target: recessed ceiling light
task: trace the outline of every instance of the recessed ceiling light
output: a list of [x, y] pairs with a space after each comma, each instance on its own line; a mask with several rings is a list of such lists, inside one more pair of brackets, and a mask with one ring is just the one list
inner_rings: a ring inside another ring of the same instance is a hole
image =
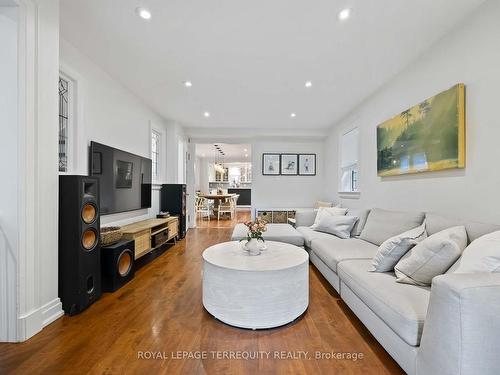
[[312, 82], [310, 81], [306, 81], [305, 83], [305, 87], [308, 88], [312, 87]]
[[290, 117], [293, 118], [297, 117], [296, 116], [296, 113], [291, 113]]
[[185, 87], [192, 87], [192, 82], [190, 81], [185, 81], [184, 84]]
[[347, 8], [342, 10], [341, 10], [338, 15], [338, 19], [342, 21], [348, 19], [350, 17], [351, 13], [351, 9]]
[[152, 16], [151, 12], [147, 9], [142, 7], [138, 7], [136, 10], [137, 14], [142, 18], [146, 20], [152, 19], [151, 18]]
[[204, 117], [208, 118], [209, 116], [210, 118], [210, 113], [208, 112], [204, 112]]
[[245, 154], [246, 159], [248, 156], [248, 154]]
[[205, 154], [204, 153], [200, 156], [205, 157]]
[[244, 151], [245, 152], [249, 151], [245, 148]]

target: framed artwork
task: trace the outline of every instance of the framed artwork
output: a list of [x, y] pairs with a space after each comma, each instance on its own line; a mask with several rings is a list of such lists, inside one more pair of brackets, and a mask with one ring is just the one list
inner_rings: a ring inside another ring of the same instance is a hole
[[432, 97], [388, 120], [377, 127], [377, 166], [378, 176], [382, 177], [465, 167], [465, 84], [459, 84]]
[[296, 154], [281, 154], [281, 175], [297, 175], [298, 173], [298, 155]]
[[264, 153], [262, 157], [262, 174], [265, 175], [279, 175], [280, 173], [280, 154]]
[[315, 176], [316, 174], [316, 154], [300, 154], [299, 157], [299, 175], [308, 176]]

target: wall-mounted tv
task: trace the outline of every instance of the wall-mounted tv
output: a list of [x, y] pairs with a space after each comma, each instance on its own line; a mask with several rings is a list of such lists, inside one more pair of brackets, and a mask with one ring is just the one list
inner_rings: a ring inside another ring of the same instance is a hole
[[103, 215], [147, 208], [151, 208], [152, 163], [150, 159], [146, 158], [95, 142], [91, 142], [89, 156], [89, 175], [99, 178], [100, 192], [100, 211]]

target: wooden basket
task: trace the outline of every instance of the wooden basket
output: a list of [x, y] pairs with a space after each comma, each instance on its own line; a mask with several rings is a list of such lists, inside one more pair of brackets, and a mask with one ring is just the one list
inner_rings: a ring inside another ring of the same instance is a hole
[[117, 243], [122, 238], [123, 234], [121, 230], [121, 227], [117, 226], [112, 226], [108, 227], [102, 227], [101, 230], [101, 242], [102, 246], [108, 246]]

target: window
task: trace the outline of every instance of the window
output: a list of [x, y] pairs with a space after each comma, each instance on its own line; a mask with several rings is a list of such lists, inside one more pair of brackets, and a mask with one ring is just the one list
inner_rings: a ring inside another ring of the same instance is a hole
[[152, 169], [152, 180], [154, 181], [158, 181], [160, 176], [159, 170], [160, 166], [159, 167], [160, 151], [160, 140], [161, 134], [154, 130], [152, 130], [151, 137], [151, 147]]
[[59, 172], [68, 172], [68, 167], [69, 143], [70, 139], [69, 135], [70, 105], [69, 101], [70, 97], [69, 93], [70, 87], [70, 81], [59, 76]]
[[358, 192], [358, 166], [359, 144], [359, 130], [356, 128], [344, 134], [341, 139], [341, 162], [340, 166], [341, 168], [340, 173], [341, 177], [340, 182], [340, 192], [352, 193], [353, 192]]

